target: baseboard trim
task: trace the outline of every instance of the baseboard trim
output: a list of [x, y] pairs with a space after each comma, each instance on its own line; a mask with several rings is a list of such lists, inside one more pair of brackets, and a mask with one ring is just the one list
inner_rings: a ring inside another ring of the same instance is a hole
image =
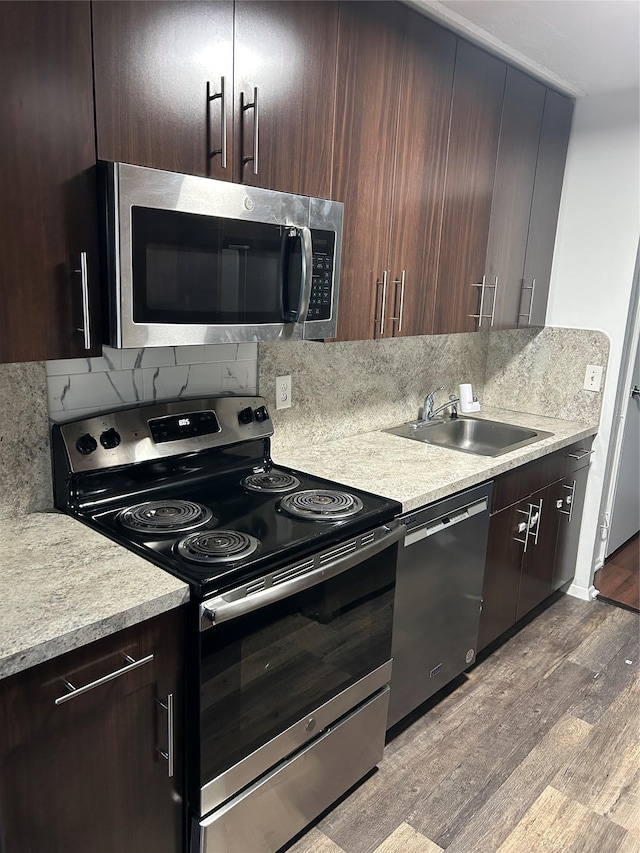
[[596, 599], [599, 593], [597, 589], [592, 585], [587, 588], [576, 584], [572, 583], [567, 590], [567, 594], [585, 601], [592, 601]]

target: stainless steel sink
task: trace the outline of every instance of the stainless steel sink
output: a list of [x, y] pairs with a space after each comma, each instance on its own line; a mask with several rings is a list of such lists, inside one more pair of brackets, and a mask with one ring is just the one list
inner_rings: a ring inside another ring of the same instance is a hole
[[553, 433], [500, 422], [463, 416], [451, 419], [436, 419], [427, 422], [412, 421], [384, 431], [424, 443], [478, 455], [495, 457], [552, 436]]

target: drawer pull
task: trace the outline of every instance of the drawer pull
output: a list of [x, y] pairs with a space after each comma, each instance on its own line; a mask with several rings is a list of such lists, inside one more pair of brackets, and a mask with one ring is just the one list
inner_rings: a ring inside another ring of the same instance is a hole
[[141, 659], [135, 660], [125, 653], [124, 658], [127, 662], [127, 665], [86, 685], [76, 688], [72, 683], [65, 679], [63, 681], [69, 692], [55, 700], [54, 704], [59, 705], [123, 675], [153, 660], [155, 655], [151, 654]]
[[579, 452], [575, 454], [572, 453], [568, 454], [568, 458], [574, 459], [576, 460], [580, 460], [594, 453], [594, 450], [579, 450]]

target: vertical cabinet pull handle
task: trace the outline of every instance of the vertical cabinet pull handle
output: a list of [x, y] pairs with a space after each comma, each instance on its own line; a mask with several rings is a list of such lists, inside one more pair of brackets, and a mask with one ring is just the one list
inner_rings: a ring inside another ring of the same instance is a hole
[[528, 312], [520, 312], [518, 317], [527, 317], [527, 325], [531, 325], [531, 319], [534, 301], [536, 284], [536, 279], [533, 277], [531, 286], [525, 286], [523, 281], [522, 291], [529, 290], [531, 291], [531, 295]]
[[376, 282], [376, 297], [378, 287], [382, 286], [382, 299], [381, 303], [380, 320], [376, 317], [374, 320], [374, 325], [378, 324], [380, 328], [379, 333], [379, 337], [384, 337], [387, 292], [388, 272], [386, 269], [383, 273], [382, 282], [378, 279]]
[[167, 773], [169, 778], [174, 777], [174, 693], [169, 693], [167, 697], [166, 703], [156, 698], [157, 704], [167, 712], [167, 749], [163, 750], [158, 747], [157, 751], [167, 762]]
[[480, 331], [482, 325], [482, 321], [484, 317], [484, 305], [486, 282], [486, 275], [483, 275], [481, 282], [475, 282], [470, 285], [473, 287], [477, 287], [481, 288], [480, 295], [480, 300], [479, 313], [469, 315], [472, 319], [477, 319], [478, 323], [477, 330]]
[[[406, 280], [406, 271], [403, 269], [400, 279], [394, 279], [394, 284], [396, 288], [396, 296], [397, 294], [397, 288], [400, 284], [400, 301], [398, 313], [398, 316], [392, 316], [391, 320], [398, 323], [397, 330], [399, 334], [402, 330], [405, 286]], [[396, 302], [397, 304], [397, 297]]]
[[76, 330], [83, 332], [84, 342], [84, 347], [87, 351], [91, 349], [90, 309], [89, 298], [88, 269], [87, 258], [87, 252], [80, 252], [80, 264], [79, 268], [75, 269], [75, 273], [81, 275], [82, 308], [83, 306], [83, 326]]
[[495, 318], [495, 312], [497, 296], [498, 286], [498, 277], [496, 274], [493, 285], [489, 286], [493, 288], [493, 297], [492, 308], [490, 318], [490, 326], [493, 327]]
[[220, 99], [221, 103], [220, 133], [221, 137], [220, 148], [211, 150], [209, 156], [211, 159], [219, 154], [221, 155], [221, 168], [227, 169], [227, 120], [225, 76], [220, 77], [220, 92], [211, 94], [211, 84], [207, 81], [207, 102], [209, 107], [211, 102]]
[[254, 109], [253, 140], [253, 156], [243, 158], [243, 165], [249, 162], [253, 162], [253, 174], [258, 175], [259, 158], [259, 112], [258, 87], [254, 87], [253, 92], [253, 102], [244, 102], [244, 92], [241, 92], [241, 110], [244, 114], [248, 109]]
[[527, 516], [526, 522], [522, 522], [517, 525], [517, 532], [525, 534], [523, 539], [514, 536], [514, 540], [524, 545], [523, 553], [526, 553], [528, 544], [529, 531], [533, 506], [530, 504], [528, 510], [522, 510], [518, 509], [517, 512]]
[[[570, 508], [567, 510], [560, 509], [561, 514], [568, 516], [568, 523], [571, 523], [573, 514], [573, 509], [574, 497], [576, 485], [576, 481], [572, 480], [572, 485], [566, 485], [562, 486], [570, 492], [565, 498], [564, 503]], [[563, 505], [561, 501], [561, 506]]]

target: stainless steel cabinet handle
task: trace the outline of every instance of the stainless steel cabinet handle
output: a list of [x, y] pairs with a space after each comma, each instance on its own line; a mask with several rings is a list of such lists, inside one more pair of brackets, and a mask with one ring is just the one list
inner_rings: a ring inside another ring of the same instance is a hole
[[90, 307], [89, 302], [88, 268], [87, 259], [87, 252], [80, 252], [80, 267], [74, 271], [81, 276], [82, 299], [83, 311], [83, 326], [77, 330], [83, 332], [84, 338], [84, 347], [87, 351], [91, 349]]
[[207, 99], [208, 103], [218, 99], [221, 99], [221, 114], [220, 123], [221, 147], [210, 152], [211, 159], [219, 154], [221, 155], [221, 167], [227, 169], [227, 120], [225, 76], [220, 77], [220, 91], [211, 95], [211, 86], [209, 82], [207, 84]]
[[518, 317], [527, 317], [527, 325], [531, 325], [531, 318], [535, 295], [536, 279], [533, 277], [531, 286], [525, 286], [523, 281], [522, 291], [531, 290], [531, 297], [528, 312], [520, 312]]
[[394, 279], [394, 284], [396, 287], [400, 284], [400, 304], [398, 314], [398, 316], [392, 316], [390, 320], [398, 322], [397, 332], [402, 332], [403, 315], [406, 275], [406, 271], [402, 270], [401, 279]]
[[574, 480], [571, 485], [564, 485], [563, 487], [568, 490], [569, 490], [569, 494], [565, 498], [564, 503], [570, 508], [567, 510], [561, 509], [560, 512], [568, 516], [568, 522], [571, 523], [573, 514], [573, 507], [576, 484], [576, 481]]
[[534, 504], [530, 504], [531, 512], [527, 536], [532, 535], [531, 530], [535, 525], [534, 541], [534, 545], [538, 544], [539, 535], [542, 513], [543, 499], [540, 499], [539, 507]]
[[174, 775], [174, 693], [168, 694], [166, 703], [156, 698], [157, 704], [167, 712], [167, 750], [157, 749], [158, 753], [167, 761], [167, 774], [171, 779]]
[[377, 296], [377, 288], [382, 285], [382, 297], [380, 319], [376, 318], [374, 320], [374, 325], [379, 325], [379, 337], [384, 337], [386, 306], [387, 292], [388, 272], [386, 269], [383, 273], [382, 281], [376, 279], [376, 298]]
[[121, 676], [152, 661], [155, 655], [151, 654], [139, 660], [135, 660], [127, 654], [122, 655], [127, 662], [127, 665], [82, 687], [76, 688], [72, 683], [65, 679], [64, 683], [69, 692], [55, 700], [54, 704], [59, 705]]
[[258, 87], [254, 87], [253, 92], [253, 102], [244, 103], [244, 92], [241, 92], [241, 111], [244, 112], [249, 109], [254, 109], [253, 142], [253, 156], [243, 158], [243, 165], [249, 162], [253, 162], [253, 174], [257, 176], [259, 161], [258, 157], [259, 151], [259, 112]]
[[493, 297], [492, 308], [490, 318], [490, 326], [493, 327], [495, 318], [495, 312], [497, 296], [498, 284], [498, 277], [496, 274], [495, 279], [493, 284], [488, 286], [493, 287]]
[[481, 282], [476, 282], [471, 284], [472, 287], [480, 287], [481, 289], [479, 313], [475, 314], [469, 315], [470, 317], [478, 320], [478, 332], [481, 328], [482, 322], [484, 315], [484, 305], [486, 282], [486, 277], [484, 274]]
[[592, 454], [596, 451], [592, 450], [579, 450], [578, 454], [568, 454], [566, 458], [570, 458], [580, 460]]
[[528, 545], [530, 523], [533, 507], [530, 503], [528, 510], [522, 510], [518, 509], [517, 512], [527, 516], [526, 522], [522, 522], [517, 525], [517, 532], [525, 534], [524, 540], [514, 536], [514, 540], [524, 545], [523, 553], [526, 553]]

